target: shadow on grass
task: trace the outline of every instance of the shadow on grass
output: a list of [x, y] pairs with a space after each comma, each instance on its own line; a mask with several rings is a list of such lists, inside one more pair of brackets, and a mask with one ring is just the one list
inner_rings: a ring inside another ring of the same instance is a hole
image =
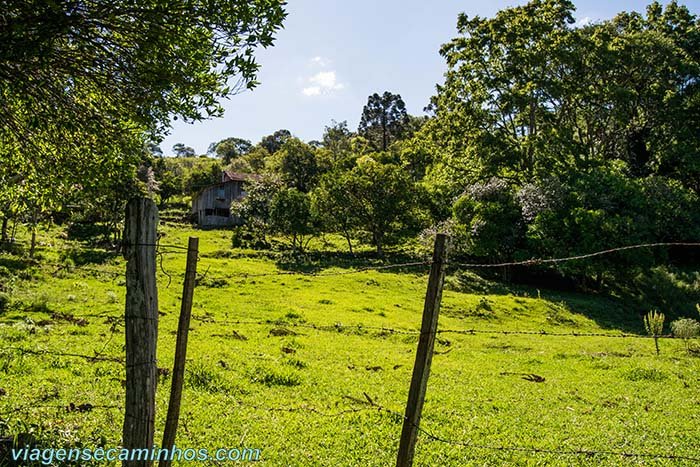
[[71, 249], [60, 252], [59, 259], [64, 262], [68, 260], [72, 261], [74, 265], [78, 267], [93, 264], [103, 264], [118, 256], [118, 253], [114, 251], [109, 251], [98, 249]]
[[25, 270], [33, 264], [30, 260], [19, 257], [0, 256], [0, 275], [2, 275], [2, 271], [7, 270], [13, 272]]
[[546, 300], [561, 309], [584, 316], [592, 320], [603, 329], [639, 334], [644, 332], [642, 320], [634, 305], [618, 297], [608, 294], [577, 290], [573, 283], [554, 277], [548, 281], [544, 275], [519, 283], [506, 283], [498, 281], [497, 275], [482, 275], [469, 271], [457, 271], [447, 276], [445, 289], [465, 293], [474, 294], [511, 296], [541, 299]]
[[69, 225], [66, 231], [67, 237], [70, 240], [77, 240], [87, 242], [91, 242], [101, 238], [108, 238], [110, 233], [109, 227], [105, 225], [93, 222], [88, 223], [86, 222], [77, 222]]

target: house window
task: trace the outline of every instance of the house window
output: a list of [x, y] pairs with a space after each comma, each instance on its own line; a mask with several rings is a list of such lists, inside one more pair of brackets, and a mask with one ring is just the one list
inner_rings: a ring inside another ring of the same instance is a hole
[[215, 210], [211, 209], [207, 208], [209, 209], [205, 209], [205, 216], [209, 216], [213, 215], [214, 211]]
[[225, 198], [225, 191], [224, 187], [219, 187], [218, 189], [217, 187], [216, 199], [219, 200], [224, 200]]
[[214, 211], [214, 215], [222, 217], [230, 217], [230, 210], [228, 209], [220, 208], [216, 208]]

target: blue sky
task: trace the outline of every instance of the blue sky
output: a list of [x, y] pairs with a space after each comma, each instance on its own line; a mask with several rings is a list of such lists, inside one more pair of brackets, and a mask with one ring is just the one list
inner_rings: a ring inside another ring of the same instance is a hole
[[[480, 1], [424, 0], [290, 0], [287, 6], [288, 16], [273, 48], [259, 50], [256, 56], [261, 67], [258, 79], [261, 83], [255, 90], [236, 95], [223, 102], [226, 111], [224, 117], [191, 124], [175, 122], [171, 133], [160, 145], [165, 154], [171, 154], [173, 144], [181, 142], [194, 148], [199, 155], [205, 153], [209, 143], [233, 136], [244, 138], [256, 143], [264, 136], [284, 127], [305, 141], [320, 139], [324, 128], [333, 118], [337, 121], [347, 120], [350, 128], [356, 131], [363, 105], [371, 93], [389, 91], [401, 94], [410, 114], [421, 115], [447, 67], [438, 52], [441, 45], [455, 36], [456, 16], [462, 11], [470, 15], [491, 16], [500, 9], [527, 2], [511, 0]], [[578, 21], [592, 21], [608, 18], [623, 10], [643, 11], [650, 1], [627, 1], [578, 0], [575, 15]], [[700, 0], [679, 1], [696, 14], [700, 13]]]

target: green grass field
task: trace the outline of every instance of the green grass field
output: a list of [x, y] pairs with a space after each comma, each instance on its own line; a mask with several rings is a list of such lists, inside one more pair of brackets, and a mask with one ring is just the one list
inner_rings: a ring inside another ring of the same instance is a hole
[[[230, 233], [165, 226], [163, 244], [185, 246], [189, 235], [200, 236], [199, 273], [207, 273], [196, 288], [188, 352], [187, 373], [177, 446], [198, 448], [245, 447], [260, 448], [262, 465], [386, 466], [395, 462], [402, 417], [407, 396], [417, 341], [417, 335], [379, 329], [419, 330], [428, 269], [369, 271], [323, 276], [293, 274], [245, 277], [280, 270], [274, 258], [259, 253], [230, 249]], [[662, 340], [658, 357], [651, 339], [595, 337], [442, 333], [437, 342], [421, 427], [446, 443], [420, 433], [416, 451], [416, 465], [697, 465], [691, 461], [610, 455], [571, 455], [485, 448], [518, 447], [546, 450], [614, 451], [700, 457], [700, 360], [679, 340]], [[7, 254], [0, 256], [0, 279], [11, 302], [0, 315], [0, 438], [17, 435], [55, 447], [117, 447], [121, 438], [124, 368], [120, 363], [54, 354], [65, 353], [123, 358], [124, 259], [63, 239], [52, 229], [40, 233], [40, 261], [32, 262]], [[517, 330], [565, 333], [644, 334], [641, 320], [620, 302], [607, 298], [521, 288], [506, 290], [501, 294], [468, 293], [475, 278], [454, 273], [447, 278], [440, 321], [440, 329]], [[158, 366], [171, 369], [186, 256], [175, 250], [163, 256], [163, 270], [158, 270], [160, 311]], [[158, 391], [157, 439], [162, 435], [170, 384], [167, 374], [161, 378]], [[322, 269], [323, 274], [353, 271], [341, 262]], [[366, 396], [386, 411], [366, 404]]]

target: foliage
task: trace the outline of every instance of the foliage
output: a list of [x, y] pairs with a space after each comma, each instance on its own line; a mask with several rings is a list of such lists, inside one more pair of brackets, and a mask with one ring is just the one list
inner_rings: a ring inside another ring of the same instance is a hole
[[312, 189], [318, 175], [319, 171], [318, 163], [316, 157], [316, 150], [311, 146], [303, 142], [296, 138], [289, 137], [280, 148], [268, 162], [269, 169], [279, 175], [281, 179], [288, 187], [295, 188], [300, 191], [306, 193]]
[[250, 152], [253, 146], [249, 140], [235, 137], [230, 137], [217, 142], [211, 143], [208, 149], [207, 154], [214, 155], [222, 160], [225, 164], [229, 164], [234, 160], [238, 159]]
[[329, 172], [321, 180], [318, 187], [313, 191], [313, 200], [314, 208], [318, 214], [324, 230], [328, 232], [337, 232], [342, 234], [347, 243], [350, 254], [353, 254], [353, 250], [352, 239], [360, 228], [355, 215], [354, 205], [349, 201], [346, 192], [347, 177], [341, 172]]
[[511, 257], [516, 249], [522, 244], [524, 236], [521, 212], [515, 201], [512, 188], [503, 180], [493, 179], [486, 183], [473, 185], [454, 203], [454, 218], [457, 224], [458, 233], [464, 236], [468, 251], [475, 255], [488, 257], [494, 260], [501, 260]]
[[657, 356], [660, 352], [658, 344], [658, 338], [662, 335], [663, 331], [663, 326], [665, 318], [664, 314], [660, 313], [654, 310], [644, 316], [644, 323], [647, 334], [653, 337], [655, 342]]
[[371, 237], [371, 242], [376, 248], [378, 254], [383, 256], [383, 248], [388, 237], [399, 234], [411, 225], [411, 220], [416, 210], [414, 188], [409, 176], [397, 165], [380, 163], [374, 158], [380, 158], [382, 154], [374, 154], [374, 157], [368, 156], [359, 159], [355, 167], [349, 171], [327, 175], [317, 195], [320, 211], [325, 213], [326, 224], [342, 231], [348, 240], [351, 232], [359, 230], [367, 232]]
[[292, 248], [299, 251], [303, 251], [308, 244], [312, 236], [318, 232], [318, 225], [317, 216], [312, 207], [309, 195], [295, 188], [289, 188], [278, 191], [272, 199], [270, 206], [270, 226], [273, 231], [289, 237], [291, 241]]
[[[573, 27], [573, 3], [567, 0], [534, 0], [521, 6], [500, 10], [493, 18], [458, 16], [458, 35], [440, 49], [449, 69], [430, 104], [433, 115], [401, 149], [404, 166], [453, 203], [453, 216], [472, 245], [466, 253], [487, 258], [511, 259], [571, 255], [638, 243], [694, 241], [700, 234], [700, 203], [697, 179], [697, 130], [699, 123], [700, 31], [698, 18], [674, 1], [663, 7], [657, 1], [649, 6], [645, 15], [630, 12], [583, 27]], [[592, 281], [598, 290], [667, 258], [666, 252], [648, 250], [557, 266], [558, 271], [585, 285]], [[509, 196], [482, 203], [467, 196], [471, 187], [484, 185], [495, 179], [508, 185]]]
[[176, 157], [196, 157], [196, 152], [192, 147], [186, 146], [182, 143], [177, 143], [172, 147], [173, 152]]
[[673, 335], [684, 340], [686, 344], [686, 349], [690, 351], [690, 345], [689, 340], [700, 336], [700, 323], [696, 320], [688, 318], [674, 320], [670, 325]]
[[[109, 184], [121, 179], [136, 166], [149, 141], [159, 139], [173, 119], [197, 120], [222, 113], [218, 100], [239, 90], [255, 87], [258, 65], [254, 58], [255, 48], [272, 46], [274, 35], [285, 17], [283, 2], [265, 0], [245, 2], [167, 0], [141, 2], [93, 0], [79, 3], [62, 0], [53, 2], [32, 1], [5, 3], [0, 21], [0, 69], [0, 106], [3, 110], [0, 120], [0, 199], [13, 205], [32, 206], [39, 210], [59, 208], [63, 195], [90, 185]], [[227, 84], [232, 77], [238, 80], [232, 87]]]
[[284, 185], [278, 178], [267, 176], [258, 180], [254, 180], [249, 183], [246, 188], [247, 195], [241, 199], [233, 202], [231, 206], [231, 214], [238, 217], [244, 224], [248, 231], [248, 235], [254, 237], [252, 243], [256, 245], [267, 245], [266, 236], [270, 233], [271, 225], [271, 215], [272, 201], [278, 193], [284, 189]]
[[276, 152], [280, 150], [283, 145], [288, 139], [292, 138], [291, 131], [284, 129], [275, 131], [273, 134], [265, 136], [261, 139], [260, 146], [266, 150], [271, 155], [275, 154]]
[[387, 91], [380, 95], [376, 93], [369, 96], [367, 103], [363, 109], [358, 130], [359, 134], [367, 139], [375, 151], [385, 151], [389, 148], [390, 144], [403, 136], [409, 124], [409, 120], [405, 105], [400, 95], [391, 93]]

